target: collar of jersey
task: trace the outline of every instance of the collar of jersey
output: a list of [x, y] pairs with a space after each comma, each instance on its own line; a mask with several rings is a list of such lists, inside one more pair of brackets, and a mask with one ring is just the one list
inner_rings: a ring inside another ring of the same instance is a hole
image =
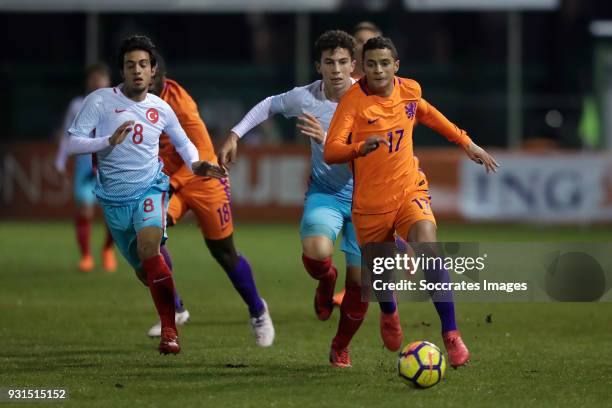
[[[325, 80], [321, 79], [320, 89], [324, 98], [328, 101], [331, 102], [338, 103], [333, 101], [332, 101], [326, 97], [325, 92], [324, 81]], [[355, 82], [358, 82], [353, 78], [351, 76], [351, 86], [355, 84]]]
[[147, 93], [145, 99], [141, 101], [138, 102], [131, 99], [124, 94], [122, 90], [124, 83], [120, 83], [115, 87], [118, 91], [118, 93], [122, 99], [124, 99], [130, 103], [133, 104], [137, 104], [144, 103], [149, 101], [150, 95], [151, 94]]
[[391, 95], [387, 97], [376, 95], [371, 94], [367, 84], [367, 77], [363, 76], [359, 81], [360, 88], [364, 93], [367, 96], [379, 99], [382, 101], [386, 101], [392, 99], [395, 94], [399, 89], [399, 85], [401, 84], [401, 79], [395, 75], [394, 78], [394, 87]]

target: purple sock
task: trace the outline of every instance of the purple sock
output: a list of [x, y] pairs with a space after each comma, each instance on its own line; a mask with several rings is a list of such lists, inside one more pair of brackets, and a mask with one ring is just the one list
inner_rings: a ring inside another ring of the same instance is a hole
[[382, 312], [386, 314], [393, 314], [396, 310], [397, 307], [395, 302], [387, 302], [379, 301], [379, 305]]
[[[449, 331], [457, 329], [454, 304], [452, 291], [441, 291], [431, 292], [433, 302], [440, 319], [443, 333]], [[424, 270], [425, 276], [428, 282], [450, 282], [450, 277], [448, 271], [443, 267], [439, 269], [435, 268], [430, 270]]]
[[[160, 246], [160, 252], [163, 257], [166, 264], [171, 272], [173, 268], [172, 260], [169, 252], [165, 246]], [[174, 296], [175, 310], [180, 313], [184, 311], [184, 306], [182, 301], [175, 287]]]
[[173, 270], [173, 266], [171, 257], [169, 252], [165, 246], [165, 245], [160, 247], [160, 252], [163, 257], [166, 264], [170, 270], [171, 271]]
[[230, 279], [233, 285], [249, 308], [249, 312], [252, 317], [260, 317], [264, 310], [264, 305], [257, 291], [250, 266], [247, 260], [241, 255], [239, 255], [239, 260], [236, 266], [231, 270], [226, 270], [226, 273]]

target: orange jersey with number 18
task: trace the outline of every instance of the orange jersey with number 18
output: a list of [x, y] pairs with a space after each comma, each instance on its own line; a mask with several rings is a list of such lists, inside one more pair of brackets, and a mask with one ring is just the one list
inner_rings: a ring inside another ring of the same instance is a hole
[[[324, 159], [329, 164], [346, 162], [350, 161], [354, 176], [353, 212], [360, 214], [382, 214], [399, 208], [406, 196], [417, 190], [422, 177], [419, 173], [418, 166], [413, 154], [413, 129], [416, 120], [441, 134], [449, 140], [462, 146], [467, 146], [472, 141], [465, 132], [452, 123], [434, 107], [421, 97], [421, 86], [414, 80], [398, 77], [394, 77], [394, 88], [390, 97], [383, 97], [371, 94], [367, 86], [367, 81], [364, 77], [350, 88], [340, 101], [334, 115], [328, 131], [324, 151]], [[366, 156], [359, 156], [359, 150], [369, 136], [382, 136], [389, 142], [389, 146], [383, 145]]]

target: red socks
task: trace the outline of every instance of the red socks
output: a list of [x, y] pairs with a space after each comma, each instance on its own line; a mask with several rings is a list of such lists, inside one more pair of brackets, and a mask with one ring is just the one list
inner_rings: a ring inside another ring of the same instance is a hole
[[329, 257], [321, 261], [310, 258], [302, 254], [302, 259], [304, 266], [306, 270], [314, 279], [318, 280], [322, 280], [331, 275], [333, 267], [331, 257]]
[[86, 217], [81, 216], [77, 216], [75, 220], [76, 230], [76, 235], [79, 248], [81, 253], [81, 257], [84, 257], [90, 255], [90, 246], [91, 224], [91, 220]]
[[339, 350], [348, 347], [351, 340], [361, 325], [363, 321], [368, 308], [369, 302], [361, 302], [361, 287], [356, 285], [347, 284], [345, 294], [340, 309], [341, 315], [337, 333], [332, 342], [332, 346], [335, 350]]
[[147, 282], [154, 302], [161, 320], [162, 328], [170, 327], [176, 330], [175, 319], [174, 290], [174, 285], [172, 275], [161, 254], [142, 261], [142, 266], [147, 276]]

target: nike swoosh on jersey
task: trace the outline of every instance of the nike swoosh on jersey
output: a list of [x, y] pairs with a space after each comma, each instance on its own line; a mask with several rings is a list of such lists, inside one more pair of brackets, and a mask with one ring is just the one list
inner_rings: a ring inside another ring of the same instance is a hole
[[152, 215], [151, 217], [147, 217], [143, 218], [142, 222], [143, 221], [144, 222], [148, 220], [153, 218]]
[[381, 118], [375, 118], [377, 119], [368, 120], [368, 124], [372, 124], [379, 120]]
[[128, 109], [115, 109], [115, 113], [120, 113], [125, 111]]

